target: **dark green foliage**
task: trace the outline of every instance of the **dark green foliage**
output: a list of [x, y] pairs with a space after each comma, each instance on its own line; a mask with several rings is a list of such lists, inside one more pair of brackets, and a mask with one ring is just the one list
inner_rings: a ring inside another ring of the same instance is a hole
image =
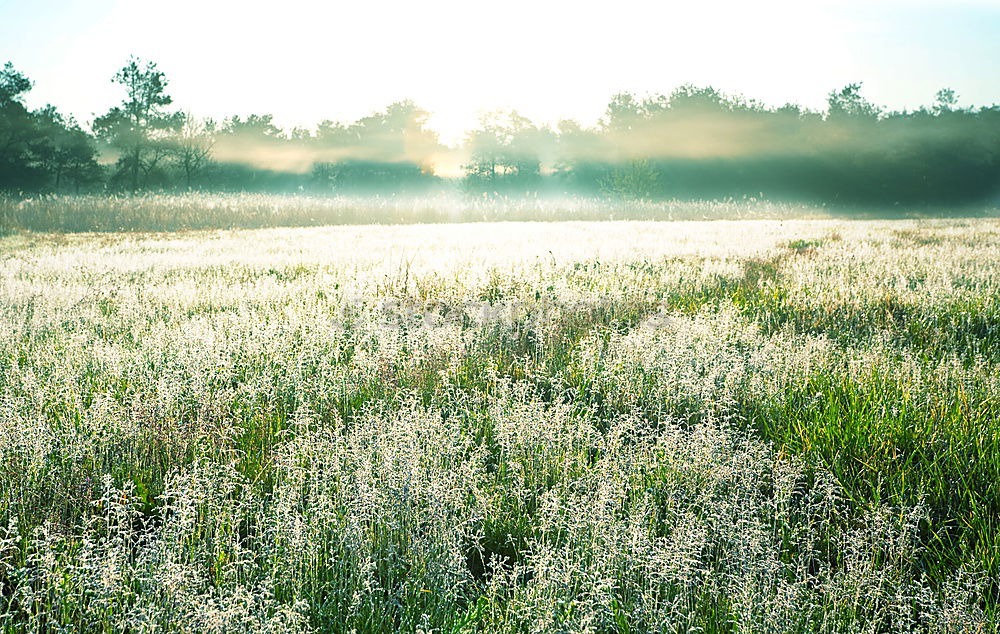
[[358, 160], [343, 160], [332, 163], [315, 163], [310, 174], [310, 189], [318, 193], [378, 194], [382, 192], [415, 193], [425, 193], [439, 180], [416, 164], [411, 162], [382, 162]]
[[127, 94], [121, 105], [113, 108], [94, 121], [94, 131], [99, 138], [108, 142], [119, 154], [116, 171], [111, 182], [113, 186], [135, 192], [141, 187], [163, 183], [163, 164], [170, 155], [171, 148], [165, 137], [168, 133], [179, 129], [183, 122], [183, 114], [166, 112], [165, 108], [172, 103], [172, 98], [166, 93], [167, 81], [164, 73], [152, 62], [143, 63], [135, 58], [130, 58], [127, 64], [118, 71], [112, 80], [123, 88]]
[[791, 106], [775, 109], [723, 96], [715, 90], [683, 87], [670, 95], [639, 100], [628, 94], [613, 97], [603, 122], [590, 143], [567, 156], [563, 176], [575, 186], [595, 179], [615, 194], [635, 198], [709, 198], [755, 196], [848, 205], [938, 205], [975, 203], [1000, 195], [1000, 111], [996, 107], [956, 109], [953, 92], [942, 91], [934, 108], [909, 112], [885, 112], [862, 98], [859, 83], [831, 93], [826, 117]]
[[546, 148], [554, 140], [554, 136], [548, 131], [533, 125], [530, 120], [513, 111], [509, 113], [496, 113], [482, 119], [480, 128], [471, 132], [466, 140], [471, 159], [464, 167], [466, 175], [462, 186], [471, 193], [497, 194], [538, 192], [541, 185], [541, 158]]
[[24, 96], [32, 87], [32, 82], [8, 62], [0, 72], [0, 191], [30, 192], [42, 189], [79, 191], [83, 187], [100, 180], [103, 176], [96, 160], [97, 152], [92, 138], [71, 118], [64, 118], [52, 105], [30, 112], [24, 104]]
[[[913, 111], [889, 112], [866, 100], [858, 83], [830, 92], [826, 112], [808, 111], [792, 104], [775, 108], [708, 88], [685, 85], [668, 94], [642, 98], [626, 93], [613, 95], [599, 124], [589, 129], [565, 120], [554, 129], [536, 124], [514, 111], [488, 114], [459, 147], [445, 148], [428, 125], [429, 114], [410, 101], [400, 101], [350, 124], [323, 121], [314, 129], [281, 130], [270, 113], [230, 117], [218, 125], [172, 110], [166, 75], [153, 63], [131, 58], [112, 80], [126, 90], [123, 102], [92, 122], [90, 133], [49, 107], [31, 113], [22, 101], [32, 82], [8, 64], [0, 75], [0, 190], [17, 192], [78, 191], [98, 184], [111, 191], [176, 190], [397, 194], [440, 189], [442, 166], [462, 165], [464, 176], [453, 183], [458, 190], [477, 196], [583, 195], [625, 200], [756, 198], [833, 205], [846, 208], [914, 206], [935, 207], [980, 204], [1000, 197], [1000, 107], [959, 107], [955, 91], [939, 90], [933, 105]], [[115, 165], [105, 179], [98, 164], [95, 138], [103, 142], [103, 159]]]

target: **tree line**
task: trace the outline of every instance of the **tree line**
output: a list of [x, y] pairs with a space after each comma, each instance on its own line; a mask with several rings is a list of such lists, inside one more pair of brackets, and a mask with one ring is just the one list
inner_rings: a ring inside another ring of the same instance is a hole
[[[201, 119], [174, 107], [165, 74], [153, 63], [132, 58], [112, 77], [123, 93], [122, 102], [85, 126], [50, 106], [30, 111], [24, 100], [33, 83], [8, 62], [0, 73], [0, 190], [17, 193], [126, 192], [180, 190], [345, 193], [416, 193], [457, 187], [475, 196], [569, 194], [628, 199], [754, 197], [861, 205], [973, 203], [993, 199], [1000, 193], [1000, 106], [960, 107], [954, 90], [941, 89], [930, 107], [890, 112], [866, 100], [858, 83], [830, 92], [825, 111], [814, 111], [791, 104], [776, 108], [706, 87], [682, 86], [668, 94], [639, 97], [625, 92], [612, 97], [601, 120], [590, 128], [568, 119], [553, 127], [539, 125], [513, 111], [487, 114], [459, 147], [445, 147], [427, 123], [429, 114], [411, 101], [401, 101], [352, 123], [323, 121], [314, 128], [280, 129], [269, 114], [233, 116], [221, 121]], [[438, 173], [442, 161], [461, 165], [461, 177], [444, 179]]]

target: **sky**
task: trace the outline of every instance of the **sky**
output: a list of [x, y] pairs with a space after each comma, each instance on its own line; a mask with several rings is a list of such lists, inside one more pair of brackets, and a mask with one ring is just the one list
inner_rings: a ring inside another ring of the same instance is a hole
[[957, 90], [962, 104], [989, 105], [1000, 101], [1000, 1], [959, 1], [864, 2], [707, 0], [682, 2], [505, 0], [491, 3], [472, 0], [228, 1], [196, 0], [0, 0], [0, 63], [9, 60], [36, 83], [28, 100], [32, 107], [52, 103], [86, 124], [122, 99], [110, 78], [131, 54], [157, 63], [170, 82], [169, 91], [179, 109], [219, 119], [233, 114], [272, 113], [279, 125], [312, 127], [321, 120], [352, 121], [405, 97], [432, 112], [431, 125], [453, 144], [487, 111], [513, 108], [536, 121], [552, 125], [567, 117], [593, 125], [614, 92], [665, 93], [684, 83], [706, 85], [774, 105], [792, 102], [820, 110], [830, 90], [859, 80], [868, 99], [896, 110], [932, 103], [934, 92], [946, 86]]

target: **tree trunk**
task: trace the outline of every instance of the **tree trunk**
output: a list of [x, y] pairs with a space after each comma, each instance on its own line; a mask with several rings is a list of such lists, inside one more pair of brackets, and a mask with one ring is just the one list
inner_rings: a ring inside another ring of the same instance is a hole
[[132, 177], [132, 194], [136, 193], [138, 189], [139, 171], [140, 151], [137, 147], [133, 154], [132, 167], [131, 165]]

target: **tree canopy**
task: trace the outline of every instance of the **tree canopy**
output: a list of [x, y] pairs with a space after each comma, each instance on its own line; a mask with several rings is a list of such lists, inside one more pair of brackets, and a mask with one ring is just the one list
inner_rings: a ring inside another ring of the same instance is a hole
[[[641, 199], [760, 196], [850, 205], [954, 204], [987, 200], [1000, 195], [1000, 106], [962, 107], [954, 89], [942, 88], [929, 106], [910, 111], [889, 111], [868, 100], [859, 82], [829, 92], [825, 111], [812, 111], [794, 104], [772, 107], [709, 87], [683, 85], [668, 93], [642, 96], [629, 93], [613, 94], [600, 121], [591, 127], [566, 119], [554, 127], [539, 124], [513, 110], [486, 114], [458, 147], [445, 147], [428, 124], [430, 113], [406, 99], [352, 122], [324, 120], [314, 128], [283, 129], [271, 113], [234, 115], [217, 123], [174, 108], [166, 74], [154, 63], [131, 57], [111, 80], [123, 90], [122, 101], [85, 127], [49, 106], [30, 111], [24, 97], [33, 88], [30, 79], [7, 63], [0, 72], [0, 190], [23, 192], [81, 190], [135, 191], [155, 189], [267, 191], [311, 191], [321, 193], [399, 193], [453, 187], [477, 195], [533, 195], [551, 193]], [[462, 165], [462, 178], [447, 182], [438, 175], [441, 164]]]

